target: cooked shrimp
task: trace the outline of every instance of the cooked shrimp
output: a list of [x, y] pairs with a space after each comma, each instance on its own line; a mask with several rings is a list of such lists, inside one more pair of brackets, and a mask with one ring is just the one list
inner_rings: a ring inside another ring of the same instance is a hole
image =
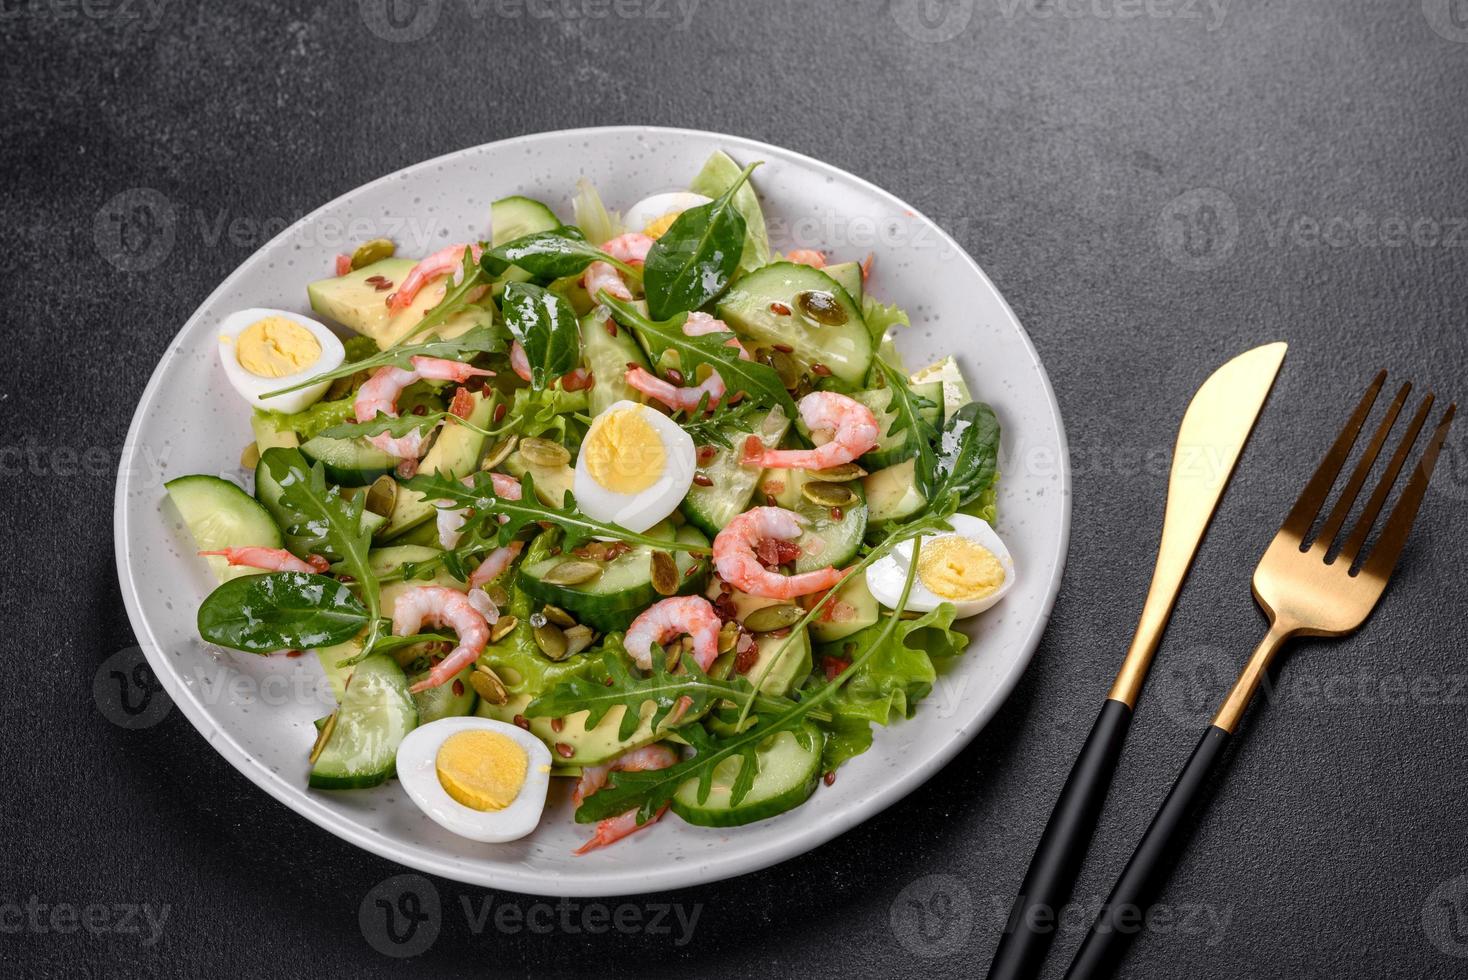
[[[582, 277], [582, 282], [593, 301], [603, 289], [610, 295], [623, 300], [632, 300], [632, 294], [616, 267], [604, 261], [594, 261], [588, 265]], [[630, 265], [640, 265], [645, 262], [648, 252], [654, 243], [653, 239], [643, 233], [627, 233], [611, 239], [600, 246], [601, 250], [615, 259]]]
[[[659, 770], [671, 767], [679, 761], [679, 754], [669, 746], [657, 743], [624, 753], [609, 763], [601, 766], [583, 768], [581, 777], [572, 798], [577, 806], [586, 798], [604, 786], [612, 771], [638, 772]], [[573, 854], [580, 855], [615, 842], [656, 822], [667, 809], [666, 804], [649, 819], [639, 825], [636, 810], [600, 821], [593, 836]]]
[[513, 541], [508, 544], [492, 551], [471, 574], [468, 581], [471, 589], [477, 589], [499, 577], [510, 566], [520, 553], [525, 543], [518, 541]]
[[[672, 409], [690, 412], [696, 411], [706, 395], [706, 407], [711, 409], [717, 406], [727, 393], [726, 385], [717, 370], [712, 370], [701, 384], [680, 388], [640, 367], [632, 367], [626, 373], [625, 380], [629, 386], [644, 394], [657, 399]], [[725, 322], [705, 313], [695, 311], [688, 314], [682, 329], [686, 336], [701, 336], [706, 334], [732, 332]], [[750, 356], [738, 339], [731, 337], [725, 345], [739, 350], [740, 359], [749, 360]]]
[[[436, 519], [439, 542], [445, 550], [451, 550], [457, 546], [462, 536], [462, 529], [467, 520], [465, 509], [452, 509], [440, 506]], [[502, 473], [490, 473], [494, 492], [497, 496], [512, 501], [521, 499], [522, 489], [520, 483], [512, 477]], [[461, 481], [466, 486], [471, 486], [474, 479], [470, 475]]]
[[647, 608], [634, 620], [624, 636], [624, 647], [636, 663], [644, 669], [651, 668], [651, 644], [664, 644], [678, 635], [689, 634], [694, 640], [694, 658], [702, 669], [707, 670], [719, 654], [719, 634], [723, 623], [711, 603], [700, 596], [682, 596], [664, 599]]
[[742, 592], [766, 598], [786, 600], [832, 588], [844, 578], [845, 573], [833, 567], [787, 576], [767, 570], [755, 550], [766, 540], [792, 541], [800, 537], [804, 520], [793, 512], [776, 507], [757, 507], [737, 516], [716, 536], [713, 546], [714, 565], [720, 578]]
[[[527, 383], [532, 382], [532, 373], [526, 352], [520, 341], [514, 341], [511, 346], [510, 355], [510, 364], [517, 376]], [[591, 373], [583, 368], [577, 367], [560, 378], [562, 387], [567, 391], [573, 391], [591, 387], [593, 382]]]
[[798, 249], [790, 252], [785, 256], [787, 260], [794, 263], [807, 265], [816, 269], [823, 269], [827, 263], [824, 253], [816, 250], [806, 249]]
[[832, 392], [812, 392], [801, 399], [798, 406], [802, 418], [814, 436], [823, 432], [829, 435], [828, 441], [812, 450], [789, 450], [767, 449], [758, 437], [752, 436], [745, 443], [742, 465], [772, 468], [798, 468], [821, 470], [849, 463], [877, 446], [880, 432], [875, 415], [868, 407], [847, 396]]
[[335, 268], [336, 276], [341, 277], [347, 275], [352, 271], [352, 256], [348, 254], [338, 254], [335, 259]]
[[465, 249], [471, 250], [474, 261], [478, 261], [482, 254], [482, 246], [475, 244], [457, 244], [446, 247], [419, 261], [407, 274], [394, 293], [389, 296], [387, 305], [392, 312], [397, 312], [408, 307], [427, 283], [438, 276], [455, 274], [462, 266]]
[[[381, 367], [358, 389], [353, 406], [357, 422], [366, 422], [380, 414], [397, 418], [396, 400], [408, 386], [420, 380], [442, 380], [462, 383], [475, 376], [493, 376], [494, 372], [449, 359], [415, 356], [410, 359], [414, 369], [406, 370], [392, 366]], [[370, 437], [368, 441], [383, 452], [405, 461], [404, 469], [414, 469], [427, 433], [419, 429], [397, 438], [386, 432]]]
[[440, 586], [420, 586], [401, 593], [394, 604], [392, 615], [394, 636], [416, 635], [425, 621], [454, 630], [458, 636], [458, 644], [446, 657], [433, 667], [426, 678], [409, 689], [413, 693], [443, 684], [476, 659], [488, 642], [490, 634], [488, 620], [474, 600], [457, 590]]
[[199, 552], [201, 556], [222, 556], [230, 566], [246, 566], [274, 572], [324, 573], [330, 569], [330, 563], [323, 557], [312, 553], [304, 561], [286, 550], [261, 547], [241, 547]]

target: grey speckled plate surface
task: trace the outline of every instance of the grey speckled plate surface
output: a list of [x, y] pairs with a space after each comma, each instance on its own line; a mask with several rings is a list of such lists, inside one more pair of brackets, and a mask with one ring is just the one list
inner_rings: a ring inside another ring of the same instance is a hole
[[[154, 372], [131, 422], [115, 496], [115, 546], [122, 591], [132, 624], [163, 687], [210, 744], [248, 777], [284, 804], [336, 835], [402, 864], [460, 881], [541, 895], [602, 896], [645, 892], [705, 883], [763, 868], [815, 847], [901, 799], [950, 760], [993, 715], [1034, 652], [1059, 587], [1070, 526], [1070, 479], [1063, 427], [1047, 375], [1021, 325], [987, 277], [947, 234], [898, 199], [848, 173], [784, 149], [740, 138], [686, 130], [619, 127], [539, 134], [471, 148], [414, 166], [357, 189], [292, 225], [240, 266], [189, 319]], [[369, 791], [330, 793], [306, 790], [307, 751], [314, 737], [312, 722], [332, 704], [315, 658], [262, 658], [211, 648], [195, 634], [194, 610], [214, 584], [163, 490], [165, 480], [188, 473], [217, 473], [247, 484], [236, 460], [250, 437], [247, 409], [226, 381], [217, 360], [213, 329], [229, 311], [252, 306], [307, 310], [306, 283], [332, 274], [332, 255], [370, 236], [394, 237], [404, 255], [419, 255], [452, 242], [486, 236], [490, 201], [516, 193], [546, 200], [567, 219], [576, 179], [590, 177], [610, 207], [620, 210], [652, 192], [683, 187], [712, 151], [722, 148], [740, 161], [765, 160], [755, 177], [777, 249], [821, 248], [839, 260], [876, 256], [869, 289], [877, 298], [906, 307], [914, 323], [898, 344], [911, 367], [955, 353], [974, 392], [995, 407], [1003, 426], [998, 528], [1017, 561], [1017, 586], [998, 607], [965, 625], [975, 640], [966, 654], [947, 667], [915, 717], [877, 732], [876, 745], [800, 808], [764, 822], [729, 830], [695, 828], [671, 817], [615, 846], [575, 858], [571, 853], [589, 831], [573, 822], [566, 787], [556, 787], [537, 833], [513, 844], [488, 845], [457, 838], [428, 820], [395, 782]]]

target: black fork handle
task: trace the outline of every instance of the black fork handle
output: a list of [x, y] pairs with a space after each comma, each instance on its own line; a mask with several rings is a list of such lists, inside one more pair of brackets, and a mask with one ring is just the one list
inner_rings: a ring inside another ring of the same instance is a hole
[[1066, 973], [1067, 980], [1088, 980], [1109, 976], [1145, 919], [1145, 914], [1192, 829], [1191, 816], [1211, 782], [1209, 778], [1223, 754], [1231, 735], [1220, 727], [1210, 726], [1199, 742], [1122, 873]]
[[989, 980], [1027, 980], [1036, 976], [1057, 928], [1060, 909], [1068, 901], [1110, 785], [1132, 717], [1132, 709], [1122, 701], [1107, 699], [1072, 769], [1034, 853], [988, 973]]

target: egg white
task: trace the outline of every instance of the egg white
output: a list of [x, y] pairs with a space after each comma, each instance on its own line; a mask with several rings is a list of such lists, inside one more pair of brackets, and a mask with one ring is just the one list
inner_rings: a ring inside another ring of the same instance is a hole
[[652, 195], [634, 204], [626, 213], [622, 222], [629, 232], [641, 232], [654, 221], [670, 213], [681, 213], [691, 208], [711, 203], [711, 199], [702, 195], [687, 191], [672, 191]]
[[[346, 358], [343, 344], [331, 330], [313, 319], [288, 311], [264, 308], [249, 308], [230, 314], [220, 323], [218, 344], [221, 363], [231, 384], [244, 400], [254, 408], [289, 413], [300, 411], [317, 401], [325, 392], [330, 382], [323, 382], [292, 392], [263, 399], [264, 393], [291, 386], [316, 375], [339, 368]], [[322, 348], [319, 358], [300, 372], [278, 378], [259, 377], [246, 370], [239, 362], [236, 346], [239, 335], [255, 322], [270, 317], [282, 317], [308, 330]]]
[[668, 417], [654, 409], [624, 399], [610, 406], [595, 419], [584, 443], [590, 441], [599, 421], [609, 414], [625, 410], [635, 410], [653, 427], [663, 447], [665, 460], [662, 473], [652, 485], [639, 493], [625, 494], [606, 488], [593, 478], [586, 463], [586, 453], [579, 454], [574, 470], [573, 491], [578, 506], [588, 516], [600, 521], [613, 523], [634, 532], [643, 532], [669, 516], [687, 494], [696, 468], [696, 451], [692, 438]]
[[[964, 600], [945, 599], [926, 587], [919, 576], [915, 576], [905, 609], [918, 612], [931, 611], [944, 602], [955, 606], [955, 618], [967, 618], [985, 611], [1000, 601], [1015, 584], [1015, 568], [1011, 554], [1002, 540], [986, 521], [969, 515], [955, 514], [949, 520], [955, 535], [965, 538], [993, 553], [1005, 570], [1005, 579], [998, 589], [983, 598]], [[912, 555], [912, 541], [899, 545], [868, 568], [866, 575], [869, 590], [879, 603], [890, 609], [896, 609], [902, 593]], [[947, 533], [923, 537], [924, 546]]]
[[[529, 835], [538, 824], [545, 805], [552, 762], [549, 750], [536, 736], [511, 724], [473, 716], [440, 719], [415, 729], [403, 739], [396, 756], [396, 768], [399, 781], [418, 807], [433, 820], [453, 833], [472, 840], [490, 843], [508, 842]], [[510, 738], [524, 749], [529, 759], [525, 781], [515, 799], [504, 810], [480, 811], [458, 802], [444, 789], [437, 775], [436, 760], [439, 749], [447, 738], [459, 732], [470, 730], [492, 731]]]

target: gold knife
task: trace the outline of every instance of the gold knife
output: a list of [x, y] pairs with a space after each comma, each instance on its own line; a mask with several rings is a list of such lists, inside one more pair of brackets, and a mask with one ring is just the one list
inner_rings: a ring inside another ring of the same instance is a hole
[[1278, 341], [1249, 350], [1219, 367], [1198, 390], [1184, 415], [1173, 454], [1161, 539], [1154, 574], [1133, 639], [1097, 720], [1074, 765], [1033, 856], [988, 973], [989, 980], [1017, 980], [1035, 977], [1056, 929], [1061, 907], [1069, 898], [1117, 764], [1136, 702], [1187, 571], [1281, 366], [1288, 345]]

